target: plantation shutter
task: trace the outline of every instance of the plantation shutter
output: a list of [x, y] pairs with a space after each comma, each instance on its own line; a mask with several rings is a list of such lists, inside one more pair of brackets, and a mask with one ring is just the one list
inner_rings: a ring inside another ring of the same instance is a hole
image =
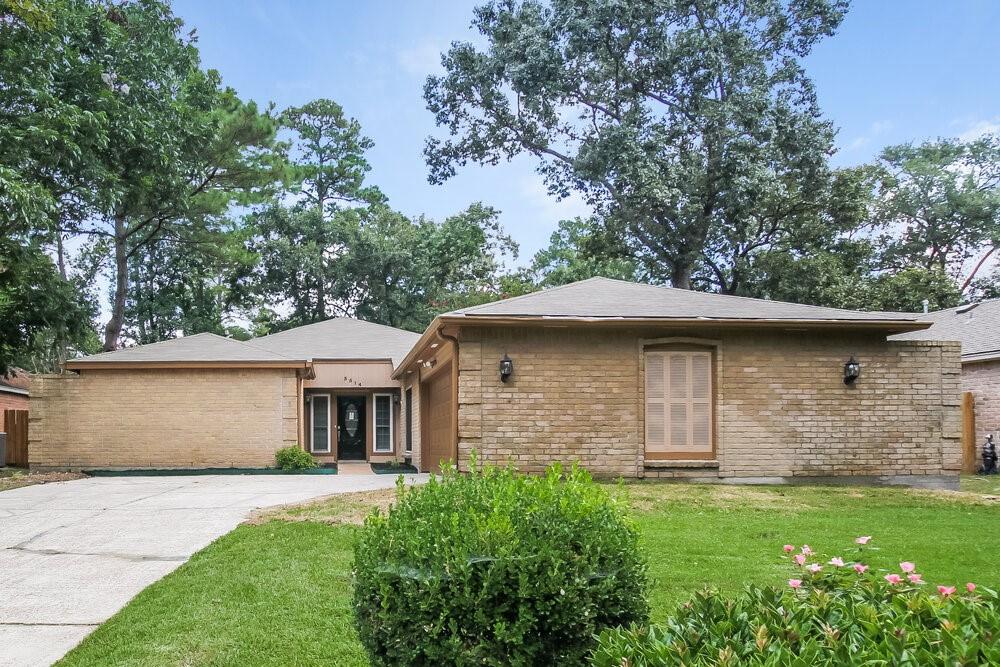
[[645, 352], [646, 402], [646, 451], [655, 454], [687, 454], [701, 456], [711, 454], [713, 448], [712, 437], [712, 372], [711, 353], [704, 351], [672, 351], [649, 351]]

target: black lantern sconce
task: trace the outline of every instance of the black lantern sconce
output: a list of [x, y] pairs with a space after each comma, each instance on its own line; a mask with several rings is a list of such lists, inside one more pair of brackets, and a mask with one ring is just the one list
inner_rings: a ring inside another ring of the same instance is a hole
[[852, 355], [848, 361], [844, 365], [844, 383], [849, 386], [854, 384], [860, 375], [861, 365]]
[[506, 383], [512, 374], [514, 366], [513, 361], [506, 353], [499, 362], [499, 373], [501, 382]]

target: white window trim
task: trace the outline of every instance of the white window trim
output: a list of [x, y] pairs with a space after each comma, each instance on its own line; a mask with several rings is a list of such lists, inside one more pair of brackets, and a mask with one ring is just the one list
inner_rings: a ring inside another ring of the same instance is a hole
[[[413, 415], [412, 416], [413, 402], [413, 388], [411, 387], [404, 389], [403, 400], [406, 413], [406, 422], [404, 425], [404, 453], [408, 454], [412, 454]], [[407, 441], [406, 434], [408, 432], [410, 437]], [[406, 399], [409, 395], [409, 400]]]
[[[373, 453], [382, 454], [390, 454], [394, 452], [394, 433], [393, 418], [394, 414], [393, 401], [393, 395], [386, 393], [377, 393], [373, 394], [372, 409], [372, 441]], [[381, 397], [386, 397], [389, 402], [389, 449], [378, 449], [377, 412], [377, 400]]]
[[[332, 441], [331, 396], [330, 394], [312, 394], [312, 399], [310, 409], [310, 452], [318, 454], [330, 454], [332, 450]], [[315, 403], [317, 397], [326, 399], [327, 409], [327, 446], [325, 450], [316, 448], [315, 437]]]

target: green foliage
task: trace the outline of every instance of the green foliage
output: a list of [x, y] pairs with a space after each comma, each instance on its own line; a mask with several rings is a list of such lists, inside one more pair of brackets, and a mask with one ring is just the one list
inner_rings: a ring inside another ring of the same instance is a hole
[[314, 457], [308, 452], [297, 446], [289, 446], [277, 450], [276, 455], [276, 464], [283, 470], [300, 470], [314, 468], [318, 466], [318, 464]]
[[615, 0], [555, 0], [551, 3], [525, 0], [487, 3], [477, 8], [472, 26], [482, 34], [484, 45], [456, 41], [442, 59], [446, 74], [427, 78], [426, 103], [449, 137], [429, 139], [425, 152], [433, 183], [448, 179], [465, 163], [493, 164], [521, 153], [534, 155], [553, 195], [562, 196], [578, 190], [640, 249], [650, 275], [686, 289], [704, 260], [718, 261], [754, 243], [757, 237], [784, 234], [818, 204], [816, 194], [830, 188], [827, 161], [835, 132], [820, 116], [815, 93], [800, 63], [814, 45], [837, 29], [847, 8], [843, 0], [749, 3], [733, 0], [706, 3], [693, 0], [624, 4]]
[[[711, 590], [701, 591], [677, 609], [660, 627], [617, 628], [603, 632], [590, 662], [595, 667], [657, 667], [669, 665], [824, 665], [869, 664], [914, 665], [967, 665], [996, 664], [1000, 659], [1000, 599], [996, 591], [969, 585], [970, 590], [926, 585], [919, 574], [912, 574], [913, 563], [900, 563], [901, 573], [872, 572], [864, 565], [833, 559], [821, 565], [802, 554], [800, 569], [785, 588], [748, 586], [741, 594], [727, 598]], [[809, 566], [820, 568], [811, 573]]]
[[594, 634], [605, 628], [644, 621], [648, 616], [646, 568], [634, 526], [622, 516], [624, 508], [582, 470], [551, 467], [544, 476], [523, 476], [508, 468], [473, 468], [466, 476], [447, 469], [441, 478], [408, 490], [400, 486], [396, 503], [386, 515], [377, 512], [368, 518], [355, 547], [354, 623], [372, 662], [377, 665], [419, 664], [430, 665], [578, 665], [592, 646]]
[[939, 140], [916, 145], [890, 146], [883, 151], [879, 162], [884, 174], [877, 212], [878, 220], [886, 229], [882, 240], [886, 266], [894, 268], [918, 267], [947, 274], [959, 281], [961, 291], [965, 290], [976, 274], [967, 268], [968, 261], [1000, 244], [1000, 137], [988, 136], [966, 143], [954, 140]]
[[578, 218], [560, 221], [556, 232], [551, 235], [549, 246], [535, 253], [527, 273], [542, 287], [557, 286], [597, 276], [625, 280], [635, 280], [641, 276], [630, 248], [625, 247], [594, 218]]
[[80, 345], [87, 339], [90, 308], [74, 283], [62, 279], [52, 261], [37, 241], [23, 238], [0, 238], [0, 376], [5, 375], [10, 366], [16, 365], [38, 372], [54, 371], [52, 349], [63, 341]]

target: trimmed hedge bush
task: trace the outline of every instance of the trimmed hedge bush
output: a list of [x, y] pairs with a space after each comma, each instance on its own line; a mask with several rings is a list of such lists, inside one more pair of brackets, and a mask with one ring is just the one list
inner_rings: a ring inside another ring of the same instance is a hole
[[276, 452], [276, 460], [277, 466], [284, 470], [298, 470], [314, 468], [318, 466], [317, 462], [311, 454], [296, 446], [283, 447]]
[[386, 514], [376, 512], [368, 518], [355, 546], [354, 608], [356, 629], [374, 665], [580, 665], [593, 647], [596, 634], [605, 628], [648, 620], [646, 564], [638, 546], [637, 531], [624, 516], [623, 507], [581, 469], [550, 468], [544, 476], [524, 476], [509, 468], [475, 467], [467, 475], [449, 469], [426, 485], [404, 489], [400, 481], [397, 502]]
[[[592, 667], [631, 667], [756, 665], [886, 665], [939, 666], [1000, 664], [1000, 601], [996, 591], [978, 588], [971, 582], [963, 586], [927, 585], [913, 563], [900, 562], [900, 572], [873, 572], [859, 559], [849, 561], [836, 556], [828, 560], [819, 558], [806, 545], [794, 556], [798, 569], [786, 588], [751, 586], [735, 597], [723, 597], [710, 590], [699, 593], [681, 607], [660, 627], [609, 630], [603, 633], [592, 657]], [[868, 538], [862, 537], [858, 544], [867, 544]]]

